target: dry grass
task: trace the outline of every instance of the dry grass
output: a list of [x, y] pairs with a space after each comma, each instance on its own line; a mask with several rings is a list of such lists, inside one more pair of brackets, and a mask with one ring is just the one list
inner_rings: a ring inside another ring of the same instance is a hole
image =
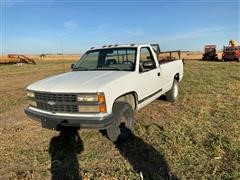
[[0, 151], [1, 155], [0, 168], [1, 179], [17, 178], [22, 179], [46, 179], [63, 177], [68, 178], [82, 177], [88, 179], [141, 179], [142, 174], [147, 179], [165, 179], [169, 177], [187, 179], [235, 179], [240, 178], [240, 94], [240, 76], [239, 72], [240, 64], [235, 62], [214, 62], [186, 61], [185, 68], [185, 76], [180, 85], [181, 93], [178, 103], [170, 103], [160, 100], [155, 101], [137, 113], [134, 137], [127, 143], [114, 145], [97, 131], [91, 130], [79, 130], [80, 139], [76, 140], [76, 133], [71, 137], [57, 134], [58, 132], [42, 129], [39, 124], [29, 119], [24, 115], [23, 110], [27, 103], [24, 89], [28, 84], [53, 74], [57, 74], [68, 70], [71, 62], [55, 61], [39, 61], [37, 65], [25, 65], [21, 66], [11, 65], [0, 66], [1, 87], [0, 118]]
[[[28, 57], [36, 61], [57, 61], [60, 59], [64, 60], [65, 61], [75, 61], [81, 58], [81, 54], [63, 54], [65, 55], [57, 54], [46, 54], [46, 56], [44, 57], [40, 57], [40, 55], [25, 55]], [[203, 52], [199, 51], [191, 51], [187, 52], [183, 51], [182, 53], [181, 51], [181, 59], [190, 60], [200, 60], [202, 57]], [[13, 60], [5, 56], [1, 56], [0, 59], [0, 63], [3, 63], [10, 62]], [[159, 56], [160, 59], [165, 58], [165, 59], [169, 57], [169, 53], [165, 54], [163, 54]], [[178, 59], [178, 54], [173, 52], [172, 57], [175, 57], [175, 59]], [[218, 58], [221, 59], [222, 57], [222, 52], [218, 52]]]

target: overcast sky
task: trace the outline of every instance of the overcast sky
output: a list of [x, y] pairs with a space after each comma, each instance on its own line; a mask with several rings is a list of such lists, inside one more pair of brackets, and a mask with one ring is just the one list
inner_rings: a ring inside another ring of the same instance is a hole
[[12, 1], [1, 0], [1, 54], [16, 53], [34, 54], [47, 53], [61, 53], [63, 48], [63, 53], [81, 53], [93, 46], [99, 46], [107, 44], [146, 43], [160, 43], [161, 50], [202, 50], [205, 44], [216, 44], [218, 49], [222, 49], [222, 46], [228, 44], [229, 39], [234, 39], [239, 42], [240, 31], [239, 6], [239, 0], [201, 0], [144, 0], [117, 0], [113, 1], [107, 0], [90, 0], [80, 1], [75, 0], [55, 1], [38, 0]]

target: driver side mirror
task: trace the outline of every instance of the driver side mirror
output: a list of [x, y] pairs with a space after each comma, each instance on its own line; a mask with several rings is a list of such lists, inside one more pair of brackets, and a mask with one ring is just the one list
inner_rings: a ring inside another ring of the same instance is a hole
[[71, 69], [73, 69], [75, 65], [76, 64], [71, 64]]
[[154, 68], [155, 64], [153, 61], [144, 61], [143, 64], [143, 68], [146, 69], [150, 69]]

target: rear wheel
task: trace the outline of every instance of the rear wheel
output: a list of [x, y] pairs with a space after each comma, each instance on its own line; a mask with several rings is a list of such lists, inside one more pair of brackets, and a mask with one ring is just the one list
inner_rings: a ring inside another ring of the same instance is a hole
[[119, 140], [122, 141], [126, 141], [131, 135], [133, 130], [134, 124], [134, 113], [132, 108], [128, 103], [124, 102], [116, 102], [113, 107], [113, 118], [114, 118], [113, 122], [110, 127], [109, 126], [106, 130], [108, 138], [112, 141], [115, 142]]
[[171, 102], [175, 102], [177, 100], [179, 91], [178, 85], [178, 81], [175, 79], [174, 79], [172, 87], [166, 94], [166, 100]]
[[240, 58], [236, 58], [234, 59], [238, 62], [240, 62]]

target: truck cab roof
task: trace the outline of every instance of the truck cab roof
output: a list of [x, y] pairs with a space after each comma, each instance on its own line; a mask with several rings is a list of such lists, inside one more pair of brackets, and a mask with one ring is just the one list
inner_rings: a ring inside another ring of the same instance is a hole
[[135, 47], [136, 48], [142, 46], [151, 46], [154, 44], [113, 44], [115, 45], [109, 44], [111, 45], [104, 45], [100, 47], [91, 47], [90, 50], [104, 49], [113, 48], [126, 48]]

